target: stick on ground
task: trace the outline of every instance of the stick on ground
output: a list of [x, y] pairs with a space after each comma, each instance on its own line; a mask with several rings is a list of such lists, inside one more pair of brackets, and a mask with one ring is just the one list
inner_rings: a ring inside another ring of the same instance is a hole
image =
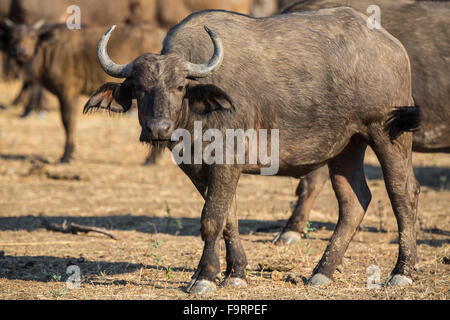
[[83, 233], [94, 232], [98, 233], [103, 234], [113, 239], [117, 240], [117, 238], [111, 234], [102, 229], [95, 227], [85, 226], [74, 223], [69, 223], [68, 226], [65, 220], [62, 225], [57, 225], [59, 224], [49, 222], [47, 219], [43, 218], [42, 222], [46, 229], [50, 231], [60, 232], [65, 233], [69, 233], [76, 234], [80, 232]]

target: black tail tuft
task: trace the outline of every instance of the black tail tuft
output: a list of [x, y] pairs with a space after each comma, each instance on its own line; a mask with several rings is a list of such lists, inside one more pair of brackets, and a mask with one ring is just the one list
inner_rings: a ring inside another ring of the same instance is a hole
[[417, 106], [413, 106], [411, 107], [397, 107], [393, 112], [392, 110], [391, 115], [387, 122], [386, 129], [389, 133], [391, 141], [395, 140], [399, 136], [404, 132], [413, 132], [418, 130], [420, 126], [421, 122], [421, 117], [420, 108]]

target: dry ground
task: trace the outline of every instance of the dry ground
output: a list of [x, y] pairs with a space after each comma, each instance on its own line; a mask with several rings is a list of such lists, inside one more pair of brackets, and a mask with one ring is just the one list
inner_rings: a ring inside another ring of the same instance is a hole
[[[146, 156], [146, 148], [138, 143], [139, 129], [135, 114], [111, 118], [106, 114], [79, 116], [76, 160], [67, 166], [57, 164], [63, 145], [63, 133], [57, 109], [53, 107], [44, 117], [34, 115], [26, 119], [19, 119], [20, 108], [0, 109], [0, 299], [197, 299], [183, 291], [200, 259], [202, 244], [199, 234], [199, 218], [202, 206], [202, 200], [186, 177], [172, 162], [168, 153], [158, 165], [147, 167], [141, 166]], [[237, 200], [242, 238], [249, 262], [248, 270], [249, 288], [244, 290], [219, 289], [205, 299], [449, 299], [449, 295], [450, 179], [450, 156], [443, 154], [432, 155], [414, 154], [416, 173], [422, 185], [418, 239], [421, 271], [413, 275], [414, 285], [405, 289], [384, 288], [368, 291], [366, 269], [373, 264], [380, 267], [382, 282], [386, 280], [395, 263], [398, 247], [395, 221], [376, 159], [369, 150], [367, 157], [367, 173], [373, 199], [362, 225], [346, 253], [343, 273], [336, 273], [336, 282], [327, 289], [313, 289], [302, 284], [320, 258], [337, 220], [337, 203], [329, 182], [314, 206], [310, 236], [300, 244], [286, 248], [272, 245], [271, 241], [289, 216], [297, 181], [288, 178], [245, 176], [240, 181]], [[50, 217], [52, 222], [74, 222], [108, 229], [119, 239], [113, 240], [95, 233], [73, 235], [47, 231], [43, 226], [40, 215]], [[82, 277], [81, 290], [66, 290], [66, 268], [72, 264], [79, 265]], [[8, 105], [18, 88], [18, 83], [0, 85], [0, 102]], [[275, 271], [261, 270], [261, 266]]]

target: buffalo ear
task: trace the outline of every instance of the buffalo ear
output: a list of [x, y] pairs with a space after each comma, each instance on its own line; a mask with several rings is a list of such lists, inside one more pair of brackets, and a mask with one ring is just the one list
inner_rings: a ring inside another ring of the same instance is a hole
[[110, 111], [118, 113], [122, 113], [126, 112], [131, 108], [132, 100], [132, 88], [126, 81], [123, 83], [106, 83], [101, 86], [90, 98], [85, 105], [82, 113], [86, 113], [92, 110], [104, 109]]
[[0, 21], [0, 29], [1, 29], [9, 31], [15, 28], [15, 23], [11, 20], [9, 18], [5, 18]]
[[197, 84], [199, 85], [188, 86], [185, 98], [188, 100], [190, 108], [195, 112], [200, 114], [204, 114], [218, 110], [222, 109], [229, 110], [234, 110], [234, 106], [231, 99], [223, 90], [216, 86], [211, 84]]
[[58, 28], [52, 25], [47, 24], [46, 25], [44, 20], [41, 20], [34, 25], [33, 24], [33, 29], [37, 31], [39, 38], [39, 44], [43, 45], [45, 44], [49, 44], [53, 43], [58, 40], [58, 34], [59, 36]]

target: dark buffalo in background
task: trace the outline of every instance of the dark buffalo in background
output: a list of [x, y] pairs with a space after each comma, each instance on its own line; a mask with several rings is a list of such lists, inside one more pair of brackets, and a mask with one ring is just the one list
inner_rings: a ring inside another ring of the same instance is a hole
[[72, 5], [78, 6], [81, 11], [81, 23], [87, 25], [95, 25], [99, 26], [108, 25], [112, 23], [154, 23], [156, 15], [156, 0], [98, 0], [94, 1], [88, 0], [41, 0], [37, 1], [33, 0], [11, 0], [9, 12], [7, 16], [14, 22], [21, 23], [33, 24], [42, 19], [48, 22], [65, 22], [67, 18], [73, 12], [67, 12], [68, 7]]
[[[47, 23], [64, 23], [73, 12], [67, 12], [68, 7], [72, 5], [80, 6], [81, 20], [82, 25], [90, 25], [103, 26], [110, 25], [114, 23], [131, 23], [135, 24], [146, 23], [155, 23], [156, 19], [156, 0], [99, 0], [95, 1], [83, 0], [42, 0], [38, 1], [32, 0], [16, 0], [2, 1], [0, 7], [0, 21], [6, 22], [5, 18], [15, 23], [32, 25], [38, 23], [43, 20]], [[32, 110], [44, 110], [43, 92], [42, 87], [38, 84], [31, 85], [26, 79], [27, 75], [21, 75], [24, 80], [24, 85], [18, 97], [14, 100], [13, 104], [24, 104], [25, 108], [22, 117], [26, 117]], [[20, 76], [19, 71], [21, 68], [17, 66], [15, 61], [10, 59], [4, 54], [7, 44], [7, 39], [3, 39], [2, 42], [4, 48], [1, 53], [4, 68], [1, 73], [7, 79], [16, 78]]]
[[[254, 0], [254, 2], [251, 11], [251, 15], [261, 17], [277, 14], [285, 10], [290, 6], [297, 3], [307, 3], [312, 1], [306, 0]], [[339, 0], [340, 6], [348, 6], [352, 7], [352, 4], [356, 4], [354, 0], [344, 1], [346, 0]], [[410, 0], [408, 2], [447, 2], [450, 0]], [[386, 4], [398, 2], [402, 2], [404, 3], [408, 0], [384, 0]], [[360, 1], [364, 4], [364, 0]], [[335, 2], [331, 0], [330, 3]], [[380, 0], [377, 1], [379, 4]], [[332, 6], [337, 6], [333, 4]]]
[[[431, 2], [400, 0], [396, 1], [384, 0], [308, 0], [298, 2], [286, 9], [283, 13], [300, 12], [347, 5], [365, 13], [370, 5], [378, 5], [381, 10], [381, 25], [402, 42], [408, 53], [411, 61], [413, 97], [417, 105], [421, 108], [422, 122], [418, 131], [413, 134], [413, 152], [450, 152], [450, 6], [450, 2]], [[292, 214], [281, 233], [275, 240], [281, 243], [296, 243], [300, 240], [309, 219], [309, 215], [315, 200], [320, 193], [329, 176], [328, 167], [323, 167], [313, 172], [301, 180], [296, 191], [298, 199]]]
[[[412, 282], [410, 276], [417, 262], [415, 227], [419, 186], [414, 176], [411, 160], [412, 134], [408, 132], [418, 126], [418, 110], [413, 105], [409, 59], [401, 43], [384, 30], [371, 30], [365, 25], [368, 17], [350, 8], [337, 8], [305, 13], [286, 14], [260, 19], [223, 11], [206, 11], [193, 14], [171, 29], [165, 38], [161, 54], [145, 53], [125, 65], [118, 65], [109, 58], [106, 47], [113, 28], [100, 39], [98, 50], [99, 61], [106, 73], [117, 78], [127, 78], [121, 83], [106, 83], [93, 94], [85, 106], [85, 112], [98, 108], [118, 112], [129, 111], [133, 97], [137, 99], [141, 141], [173, 148], [177, 143], [169, 139], [176, 128], [185, 128], [193, 137], [194, 121], [202, 121], [202, 130], [217, 129], [225, 136], [226, 129], [279, 129], [279, 169], [276, 175], [298, 177], [326, 164], [330, 167], [333, 184], [339, 203], [339, 220], [329, 245], [308, 282], [312, 285], [322, 285], [330, 282], [370, 202], [371, 195], [365, 180], [363, 161], [367, 144], [376, 151], [382, 167], [387, 188], [399, 227], [399, 256], [388, 284], [404, 286]], [[205, 200], [201, 218], [201, 236], [204, 242], [204, 251], [189, 288], [190, 292], [202, 293], [214, 290], [216, 277], [220, 272], [217, 244], [222, 235], [225, 241], [227, 266], [224, 284], [237, 287], [246, 287], [246, 257], [239, 238], [235, 201], [237, 184], [242, 173], [259, 174], [262, 164], [184, 164], [179, 165], [191, 180]], [[250, 151], [247, 143], [247, 156]]]
[[[75, 122], [78, 99], [81, 94], [90, 94], [96, 87], [109, 79], [97, 64], [96, 50], [97, 42], [104, 29], [100, 27], [85, 27], [76, 31], [67, 29], [65, 24], [59, 25], [43, 25], [38, 28], [32, 25], [19, 24], [14, 26], [8, 31], [11, 35], [10, 44], [10, 54], [24, 66], [27, 79], [33, 83], [44, 86], [47, 90], [56, 95], [59, 101], [62, 120], [66, 135], [66, 145], [61, 161], [68, 162], [72, 157], [75, 147]], [[136, 52], [150, 52], [159, 50], [166, 31], [151, 25], [143, 25], [135, 26], [123, 24], [118, 36], [112, 44], [112, 51], [118, 60], [125, 61], [134, 58]]]
[[188, 15], [193, 12], [206, 9], [220, 9], [247, 14], [251, 11], [254, 0], [140, 0], [60, 0], [56, 1], [52, 0], [11, 0], [12, 4], [10, 17], [14, 22], [29, 23], [33, 23], [40, 19], [52, 21], [64, 22], [68, 14], [66, 11], [68, 6], [73, 5], [79, 6], [81, 10], [81, 21], [83, 24], [106, 25], [113, 23], [127, 22], [136, 24], [141, 23], [157, 23], [159, 26], [168, 28], [179, 22]]

